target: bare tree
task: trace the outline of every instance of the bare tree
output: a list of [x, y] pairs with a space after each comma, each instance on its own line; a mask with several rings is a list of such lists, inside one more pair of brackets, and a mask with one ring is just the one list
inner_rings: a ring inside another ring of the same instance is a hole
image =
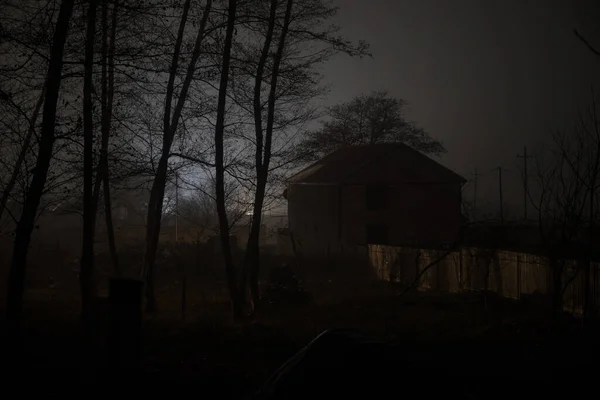
[[89, 0], [86, 18], [87, 22], [84, 67], [83, 98], [83, 121], [84, 127], [83, 138], [84, 142], [83, 163], [83, 221], [82, 250], [80, 276], [82, 315], [86, 328], [89, 328], [90, 307], [94, 293], [93, 281], [94, 259], [94, 241], [95, 219], [97, 208], [97, 199], [94, 195], [93, 185], [94, 177], [94, 159], [93, 145], [94, 140], [92, 86], [93, 80], [94, 51], [96, 31], [96, 12], [97, 4], [96, 0]]
[[178, 67], [191, 0], [187, 0], [184, 4], [173, 55], [170, 67], [163, 116], [163, 126], [161, 155], [156, 170], [156, 174], [152, 186], [148, 207], [146, 234], [146, 245], [143, 274], [146, 281], [146, 302], [147, 310], [151, 312], [156, 311], [156, 301], [154, 293], [154, 267], [160, 232], [165, 187], [167, 179], [168, 165], [172, 144], [179, 125], [184, 106], [193, 77], [197, 61], [201, 53], [201, 47], [205, 34], [205, 29], [212, 5], [212, 0], [208, 0], [205, 6], [187, 70], [173, 109], [172, 105], [175, 100], [175, 81], [178, 71]]
[[114, 60], [119, 0], [113, 0], [111, 23], [110, 38], [108, 32], [108, 0], [103, 0], [102, 9], [102, 106], [101, 114], [102, 136], [101, 152], [99, 163], [99, 170], [97, 179], [102, 180], [103, 186], [103, 191], [105, 218], [110, 252], [115, 272], [119, 275], [120, 271], [114, 233], [110, 188], [109, 161], [108, 163], [109, 140], [111, 130], [115, 84], [114, 75], [115, 71]]
[[267, 105], [267, 113], [266, 130], [263, 126], [263, 109], [261, 96], [264, 70], [270, 51], [276, 17], [277, 1], [272, 0], [269, 18], [269, 23], [258, 65], [255, 82], [253, 103], [256, 143], [255, 159], [256, 177], [256, 190], [254, 198], [254, 206], [250, 233], [247, 244], [241, 285], [244, 287], [248, 278], [250, 291], [254, 306], [258, 304], [259, 296], [258, 288], [259, 258], [259, 240], [262, 214], [271, 158], [277, 88], [281, 62], [286, 44], [287, 35], [289, 30], [293, 0], [287, 0], [280, 34], [273, 60]]
[[231, 53], [235, 24], [237, 5], [237, 0], [229, 0], [227, 15], [227, 25], [225, 37], [218, 97], [218, 102], [214, 140], [215, 146], [215, 172], [216, 188], [215, 186], [217, 211], [219, 219], [220, 239], [223, 254], [234, 317], [238, 318], [241, 317], [243, 309], [242, 301], [237, 284], [237, 276], [231, 250], [230, 233], [228, 217], [226, 208], [224, 146], [225, 118], [227, 91], [230, 69]]
[[32, 142], [37, 139], [37, 130], [39, 126], [39, 118], [45, 95], [45, 78], [48, 67], [48, 53], [51, 37], [49, 33], [53, 28], [54, 22], [53, 17], [55, 4], [26, 0], [18, 1], [3, 1], [0, 6], [3, 14], [1, 30], [0, 51], [0, 214], [0, 231], [8, 226], [16, 226], [18, 213], [22, 204], [23, 190], [31, 178], [31, 171], [36, 154]]
[[[219, 223], [214, 192], [215, 184], [213, 177], [208, 178], [210, 179], [196, 183], [190, 181], [190, 179], [180, 178], [180, 187], [185, 188], [187, 195], [179, 199], [177, 214], [180, 219], [180, 225], [186, 226], [197, 231], [203, 237], [211, 236], [219, 234]], [[252, 209], [252, 205], [245, 201], [242, 194], [239, 190], [239, 186], [233, 181], [228, 181], [225, 186], [226, 207], [230, 230], [235, 234], [235, 225], [241, 221]]]
[[[257, 1], [239, 2], [239, 15], [236, 19], [234, 32], [238, 30], [243, 34], [233, 37], [230, 51], [226, 39], [217, 52], [222, 65], [226, 62], [222, 55], [230, 52], [228, 63], [229, 67], [225, 95], [220, 89], [219, 98], [220, 113], [227, 111], [227, 123], [215, 131], [215, 166], [217, 177], [217, 206], [220, 210], [221, 237], [235, 316], [239, 316], [245, 306], [252, 312], [259, 298], [258, 281], [260, 258], [259, 242], [262, 214], [265, 209], [281, 198], [281, 194], [282, 170], [293, 165], [293, 144], [317, 114], [316, 108], [311, 102], [318, 96], [327, 92], [326, 87], [320, 84], [321, 78], [315, 67], [339, 53], [363, 56], [368, 46], [361, 41], [356, 45], [338, 35], [338, 26], [325, 24], [337, 13], [337, 8], [322, 0], [273, 0], [268, 2]], [[252, 207], [250, 231], [243, 263], [239, 268], [233, 265], [229, 241], [228, 222], [222, 202], [224, 197], [218, 194], [226, 184], [227, 178], [236, 182], [247, 194]], [[222, 115], [217, 111], [217, 125]], [[222, 79], [219, 88], [224, 88]]]
[[406, 119], [403, 114], [403, 109], [407, 103], [403, 100], [391, 97], [386, 91], [360, 95], [349, 101], [328, 108], [329, 119], [322, 122], [322, 126], [319, 130], [311, 132], [299, 145], [298, 151], [302, 154], [305, 161], [312, 161], [332, 152], [342, 146], [364, 145], [380, 143], [398, 142], [407, 144], [415, 149], [425, 153], [438, 155], [445, 152], [445, 148], [441, 142], [433, 138], [421, 128]]
[[68, 34], [69, 26], [74, 6], [74, 0], [62, 0], [54, 32], [46, 81], [47, 83], [43, 111], [42, 123], [38, 145], [38, 154], [32, 179], [17, 227], [8, 284], [7, 303], [7, 322], [11, 334], [16, 335], [20, 334], [27, 256], [32, 230], [46, 181], [55, 139], [55, 128], [57, 105], [61, 81], [64, 49]]
[[[572, 130], [555, 132], [553, 136], [553, 146], [547, 154], [546, 160], [540, 157], [536, 158], [536, 173], [539, 189], [538, 196], [529, 195], [537, 211], [541, 236], [550, 264], [550, 276], [553, 309], [555, 313], [562, 311], [564, 293], [579, 274], [584, 273], [584, 315], [589, 316], [591, 303], [590, 294], [590, 264], [593, 260], [595, 227], [599, 212], [597, 205], [598, 201], [597, 191], [600, 187], [599, 179], [600, 169], [600, 126], [597, 115], [597, 107], [594, 92], [592, 102], [587, 112], [581, 114], [579, 119]], [[579, 258], [579, 264], [574, 274], [569, 279], [565, 276], [569, 258]]]
[[[316, 117], [316, 110], [309, 105], [313, 99], [327, 90], [319, 84], [319, 77], [314, 75], [314, 67], [328, 60], [336, 54], [343, 53], [361, 57], [367, 54], [368, 46], [363, 42], [355, 44], [336, 35], [338, 27], [332, 26], [323, 29], [321, 23], [337, 14], [337, 8], [320, 1], [289, 0], [281, 2], [273, 0], [270, 6], [261, 49], [256, 55], [257, 62], [249, 62], [247, 68], [252, 65], [254, 78], [252, 104], [252, 113], [254, 125], [254, 208], [252, 214], [251, 229], [247, 244], [242, 276], [241, 291], [249, 284], [252, 310], [258, 303], [260, 297], [258, 283], [260, 260], [259, 238], [268, 185], [276, 187], [277, 170], [293, 164], [297, 156], [290, 144], [296, 141], [294, 137], [289, 137], [285, 132], [294, 132], [299, 135], [297, 128]], [[317, 48], [313, 53], [306, 48]]]
[[26, 158], [31, 146], [31, 142], [35, 132], [37, 120], [44, 100], [45, 90], [43, 89], [40, 94], [30, 119], [29, 120], [29, 126], [25, 137], [21, 145], [20, 151], [9, 178], [4, 186], [0, 200], [0, 220], [1, 222], [9, 198], [16, 184]]

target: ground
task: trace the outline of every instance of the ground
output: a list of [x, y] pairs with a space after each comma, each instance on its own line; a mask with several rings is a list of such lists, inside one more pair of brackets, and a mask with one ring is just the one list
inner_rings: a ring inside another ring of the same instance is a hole
[[[399, 345], [402, 357], [394, 368], [405, 368], [421, 379], [451, 385], [457, 390], [464, 387], [476, 398], [498, 397], [501, 390], [515, 397], [528, 384], [530, 388], [550, 379], [549, 367], [569, 368], [583, 367], [591, 361], [594, 349], [587, 329], [582, 331], [580, 322], [568, 318], [558, 323], [552, 323], [518, 302], [489, 298], [484, 302], [480, 294], [413, 293], [400, 299], [388, 285], [382, 285], [367, 296], [363, 294], [326, 303], [265, 308], [255, 320], [239, 324], [229, 323], [229, 311], [226, 303], [204, 303], [203, 307], [188, 307], [185, 323], [180, 312], [169, 311], [166, 291], [158, 299], [163, 305], [162, 313], [144, 318], [143, 362], [140, 375], [129, 373], [120, 379], [147, 389], [166, 383], [178, 389], [191, 382], [197, 389], [220, 393], [220, 398], [241, 398], [254, 390], [287, 359], [323, 330], [336, 327], [355, 328]], [[30, 298], [27, 308], [25, 349], [22, 362], [30, 378], [32, 373], [40, 380], [48, 379], [56, 385], [55, 376], [98, 384], [114, 378], [89, 360], [99, 360], [104, 352], [100, 335], [96, 340], [96, 351], [92, 357], [78, 335], [76, 312], [65, 303], [43, 301], [35, 302]], [[436, 367], [438, 372], [421, 374], [419, 367]], [[401, 386], [414, 384], [413, 380], [406, 381], [407, 374], [403, 372], [404, 382]], [[488, 376], [473, 381], [473, 374]], [[497, 387], [499, 375], [503, 377], [501, 388]]]
[[[117, 374], [104, 367], [107, 353], [103, 320], [99, 318], [92, 339], [83, 341], [79, 321], [79, 295], [76, 266], [46, 257], [30, 264], [25, 298], [23, 350], [16, 364], [5, 365], [7, 383], [35, 382], [34, 388], [68, 388], [79, 382], [93, 383], [96, 388], [133, 383], [138, 393], [168, 384], [171, 391], [186, 390], [191, 383], [197, 394], [218, 393], [219, 398], [239, 399], [253, 392], [284, 362], [320, 333], [329, 328], [353, 328], [398, 345], [399, 357], [389, 369], [397, 374], [399, 393], [433, 394], [434, 389], [463, 398], [511, 398], [524, 396], [529, 388], [539, 395], [543, 388], [555, 393], [561, 385], [570, 389], [585, 387], [587, 366], [595, 359], [597, 331], [590, 323], [584, 328], [579, 320], [567, 317], [552, 320], [536, 304], [498, 298], [490, 294], [472, 293], [454, 294], [412, 291], [402, 297], [403, 288], [384, 282], [373, 281], [371, 271], [351, 271], [346, 264], [335, 270], [317, 265], [310, 271], [305, 265], [299, 275], [310, 298], [306, 304], [265, 306], [254, 320], [233, 324], [223, 274], [216, 268], [199, 268], [211, 264], [191, 256], [183, 268], [165, 259], [157, 268], [157, 297], [159, 309], [157, 315], [144, 315], [141, 369]], [[99, 270], [101, 295], [106, 293], [106, 270]], [[17, 344], [4, 340], [4, 355]], [[185, 319], [181, 308], [185, 286]], [[134, 255], [125, 264], [133, 264], [138, 257]], [[559, 367], [560, 380], [552, 370]]]

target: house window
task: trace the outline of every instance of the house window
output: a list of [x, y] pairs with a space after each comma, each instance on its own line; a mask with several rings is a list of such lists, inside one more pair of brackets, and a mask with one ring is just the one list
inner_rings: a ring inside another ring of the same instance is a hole
[[388, 205], [388, 187], [381, 185], [367, 185], [366, 188], [366, 206], [367, 210], [375, 211], [387, 209]]
[[368, 224], [366, 227], [366, 244], [376, 244], [385, 245], [389, 244], [389, 226], [382, 224]]

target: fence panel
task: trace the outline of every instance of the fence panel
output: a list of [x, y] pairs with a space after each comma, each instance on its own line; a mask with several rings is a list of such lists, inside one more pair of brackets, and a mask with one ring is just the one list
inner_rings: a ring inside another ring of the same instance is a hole
[[[430, 264], [438, 260], [446, 253], [438, 250], [394, 247], [373, 245], [369, 247], [369, 259], [379, 279], [401, 282], [408, 285], [413, 283], [418, 273], [423, 273], [417, 286], [419, 290], [438, 290], [452, 292], [467, 290], [491, 290], [507, 298], [520, 299], [523, 294], [550, 293], [551, 275], [549, 261], [544, 257], [536, 255], [503, 250], [495, 250], [472, 248], [465, 248], [449, 253], [435, 265], [424, 271]], [[564, 295], [563, 300], [565, 311], [577, 314], [583, 313], [586, 280], [583, 266], [569, 260], [566, 265], [563, 280]], [[590, 305], [596, 314], [600, 303], [600, 263], [591, 263], [589, 282]]]

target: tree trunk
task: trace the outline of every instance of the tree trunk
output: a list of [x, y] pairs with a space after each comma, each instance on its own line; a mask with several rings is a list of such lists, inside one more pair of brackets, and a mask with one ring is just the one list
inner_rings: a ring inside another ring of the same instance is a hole
[[31, 117], [29, 128], [13, 170], [0, 199], [0, 222], [2, 221], [2, 217], [11, 193], [15, 185], [23, 163], [30, 148], [31, 144], [31, 140], [35, 131], [35, 125], [44, 100], [46, 89], [46, 85], [45, 82]]
[[589, 185], [589, 227], [587, 246], [587, 261], [584, 270], [585, 275], [584, 282], [584, 297], [583, 314], [585, 321], [592, 316], [592, 307], [596, 308], [595, 299], [591, 299], [591, 289], [592, 284], [591, 275], [594, 246], [593, 241], [595, 229], [595, 196], [597, 188], [597, 181], [600, 170], [600, 122], [598, 119], [596, 101], [596, 94], [592, 86], [592, 115], [596, 148], [595, 149], [595, 161], [593, 167], [591, 181]]
[[43, 193], [52, 154], [55, 137], [56, 112], [60, 87], [65, 43], [67, 38], [69, 25], [74, 5], [74, 0], [62, 0], [54, 34], [46, 82], [46, 97], [44, 102], [38, 154], [33, 176], [25, 201], [20, 219], [17, 226], [8, 283], [6, 312], [9, 335], [17, 339], [20, 333], [27, 257], [31, 236], [40, 201]]
[[224, 44], [222, 67], [219, 88], [215, 134], [215, 157], [216, 205], [219, 223], [219, 229], [221, 246], [225, 265], [234, 318], [238, 319], [242, 317], [242, 299], [241, 294], [236, 283], [237, 279], [236, 272], [231, 250], [229, 224], [226, 211], [224, 151], [224, 122], [231, 53], [235, 24], [237, 0], [229, 0], [227, 26]]
[[112, 215], [112, 210], [110, 189], [108, 176], [105, 176], [103, 183], [103, 190], [105, 214], [105, 220], [107, 232], [107, 236], [109, 245], [109, 249], [114, 270], [114, 273], [118, 276], [122, 275], [119, 262], [118, 253], [116, 246], [114, 231], [114, 227]]
[[259, 301], [258, 274], [260, 250], [260, 231], [261, 219], [264, 195], [264, 188], [259, 187], [262, 181], [263, 167], [263, 144], [264, 146], [262, 117], [263, 107], [262, 108], [261, 90], [265, 67], [270, 51], [274, 30], [278, 0], [271, 0], [270, 10], [267, 30], [257, 67], [257, 72], [255, 78], [253, 102], [253, 109], [255, 128], [256, 143], [255, 156], [255, 167], [257, 175], [257, 188], [256, 188], [250, 232], [248, 237], [240, 285], [240, 293], [244, 294], [248, 285], [250, 290], [250, 299], [252, 304], [251, 308], [253, 309], [257, 306]]
[[591, 292], [590, 288], [591, 284], [591, 259], [589, 255], [585, 261], [583, 270], [584, 276], [584, 287], [583, 310], [583, 316], [585, 321], [590, 318], [592, 313], [590, 312], [592, 311], [591, 296], [590, 297]]
[[260, 256], [260, 236], [262, 220], [262, 210], [264, 202], [264, 198], [266, 187], [266, 178], [260, 175], [257, 181], [257, 187], [255, 195], [252, 219], [250, 231], [247, 244], [244, 265], [244, 271], [242, 275], [241, 291], [248, 289], [252, 302], [252, 312], [259, 304], [260, 299], [259, 284]]
[[272, 67], [269, 96], [267, 104], [267, 123], [263, 150], [262, 119], [262, 111], [260, 98], [263, 70], [271, 43], [276, 13], [276, 4], [272, 3], [268, 30], [258, 67], [258, 71], [255, 82], [254, 101], [254, 107], [255, 129], [257, 142], [256, 159], [257, 183], [251, 229], [247, 245], [247, 252], [243, 275], [243, 284], [248, 273], [246, 269], [250, 268], [249, 275], [250, 280], [249, 286], [252, 299], [255, 306], [259, 303], [260, 296], [258, 283], [260, 263], [260, 236], [262, 212], [266, 190], [271, 157], [271, 152], [275, 110], [276, 92], [280, 66], [290, 22], [293, 0], [287, 0], [286, 10], [282, 29]]
[[157, 305], [155, 296], [154, 281], [154, 269], [161, 227], [162, 211], [168, 164], [168, 158], [163, 156], [159, 162], [156, 175], [152, 185], [148, 207], [146, 233], [146, 250], [144, 260], [144, 271], [143, 275], [146, 279], [145, 295], [146, 301], [146, 311], [153, 313], [157, 311]]
[[143, 275], [146, 279], [146, 289], [147, 311], [155, 312], [157, 308], [154, 293], [154, 266], [159, 239], [161, 219], [169, 157], [172, 144], [194, 74], [196, 65], [201, 52], [201, 45], [205, 35], [205, 29], [212, 5], [212, 0], [208, 0], [204, 8], [202, 18], [188, 67], [172, 116], [171, 109], [174, 93], [174, 88], [178, 65], [180, 52], [183, 42], [184, 32], [191, 1], [187, 0], [184, 4], [173, 56], [170, 68], [163, 119], [163, 144], [161, 157], [150, 195], [147, 218], [146, 241], [146, 248]]
[[496, 252], [495, 251], [492, 260], [492, 261], [494, 268], [494, 275], [495, 281], [497, 288], [497, 293], [502, 297], [504, 297], [503, 277], [502, 269], [500, 265], [500, 262], [498, 258], [498, 253]]
[[84, 149], [84, 156], [83, 220], [82, 251], [80, 277], [82, 316], [85, 328], [89, 328], [91, 305], [94, 294], [93, 285], [94, 251], [94, 235], [97, 198], [94, 193], [93, 158], [93, 139], [94, 133], [93, 129], [92, 90], [94, 42], [96, 27], [96, 0], [89, 0], [87, 19], [84, 71], [83, 98]]
[[187, 0], [184, 4], [173, 56], [170, 68], [167, 89], [163, 119], [163, 146], [155, 177], [152, 186], [148, 206], [146, 228], [146, 246], [142, 276], [145, 280], [146, 284], [145, 289], [146, 307], [146, 311], [151, 312], [156, 312], [157, 308], [156, 300], [154, 292], [154, 268], [159, 238], [162, 213], [162, 204], [166, 181], [166, 174], [168, 166], [168, 154], [170, 150], [174, 132], [171, 126], [171, 107], [173, 99], [174, 85], [183, 38], [191, 1]]
[[550, 265], [552, 277], [552, 313], [554, 318], [558, 317], [562, 313], [563, 309], [563, 287], [562, 283], [563, 269], [562, 263], [553, 256], [550, 261]]
[[[593, 243], [594, 227], [594, 203], [596, 183], [596, 175], [599, 167], [597, 162], [595, 166], [592, 182], [590, 185], [589, 216], [588, 237], [586, 249], [585, 251], [587, 256], [584, 265], [584, 287], [583, 312], [584, 321], [591, 317], [591, 311], [592, 307], [591, 300], [591, 266], [594, 249]], [[596, 149], [597, 157], [600, 156], [600, 149]]]
[[111, 23], [110, 44], [107, 43], [108, 39], [108, 1], [104, 0], [102, 18], [103, 24], [102, 47], [102, 134], [101, 157], [99, 161], [99, 173], [102, 179], [105, 215], [105, 220], [110, 253], [113, 264], [114, 271], [117, 276], [121, 274], [115, 240], [111, 201], [110, 186], [110, 178], [108, 160], [108, 146], [111, 129], [114, 91], [114, 56], [116, 36], [116, 30], [118, 6], [118, 0], [114, 1], [112, 13]]

